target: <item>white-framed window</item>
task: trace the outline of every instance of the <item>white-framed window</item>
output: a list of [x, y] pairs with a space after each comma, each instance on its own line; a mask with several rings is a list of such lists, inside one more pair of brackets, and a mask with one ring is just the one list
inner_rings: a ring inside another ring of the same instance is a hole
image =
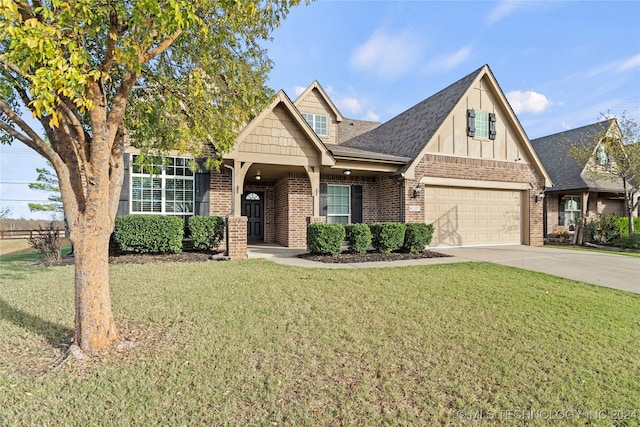
[[559, 218], [559, 226], [575, 225], [581, 216], [581, 196], [574, 196], [566, 195], [561, 197], [560, 201]]
[[327, 223], [331, 224], [334, 223], [340, 223], [345, 225], [350, 223], [351, 216], [350, 189], [350, 185], [327, 185]]
[[141, 214], [170, 214], [189, 215], [194, 213], [195, 188], [194, 175], [189, 166], [190, 159], [179, 157], [154, 157], [149, 165], [142, 167], [137, 164], [137, 155], [133, 155], [131, 162], [131, 183], [130, 212]]
[[482, 138], [487, 138], [495, 141], [497, 132], [496, 129], [496, 114], [482, 111], [477, 111], [473, 109], [467, 109], [467, 135], [471, 137]]
[[328, 119], [326, 115], [313, 114], [305, 113], [301, 113], [305, 119], [309, 124], [317, 135], [324, 136], [328, 136]]
[[480, 111], [476, 111], [475, 115], [475, 136], [481, 138], [488, 138], [488, 113]]

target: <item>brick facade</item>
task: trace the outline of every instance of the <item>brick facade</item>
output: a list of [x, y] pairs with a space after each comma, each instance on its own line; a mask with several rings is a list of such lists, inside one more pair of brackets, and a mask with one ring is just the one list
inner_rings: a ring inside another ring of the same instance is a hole
[[243, 259], [247, 257], [247, 217], [234, 217], [230, 216], [227, 218], [228, 222], [228, 231], [229, 237], [228, 241], [229, 245], [228, 250], [228, 255], [230, 259]]

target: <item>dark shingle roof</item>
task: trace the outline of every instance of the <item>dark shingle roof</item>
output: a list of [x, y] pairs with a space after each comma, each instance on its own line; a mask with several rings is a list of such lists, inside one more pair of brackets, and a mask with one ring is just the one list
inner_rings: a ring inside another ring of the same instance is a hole
[[415, 159], [423, 148], [427, 144], [473, 82], [482, 71], [484, 67], [482, 67], [378, 127], [342, 143], [345, 146], [376, 152]]
[[325, 143], [324, 145], [329, 149], [334, 156], [339, 157], [385, 161], [401, 163], [405, 164], [413, 160], [410, 158], [369, 151], [355, 148], [342, 145]]
[[346, 117], [343, 121], [338, 124], [338, 144], [340, 144], [355, 137], [367, 132], [380, 126], [381, 124], [378, 122], [360, 120], [346, 119]]
[[582, 189], [605, 190], [614, 190], [618, 187], [612, 181], [598, 180], [586, 174], [581, 175], [585, 165], [579, 163], [570, 156], [570, 149], [575, 146], [595, 148], [598, 141], [610, 128], [614, 120], [612, 119], [532, 140], [532, 145], [552, 180], [554, 185], [549, 191], [577, 190]]

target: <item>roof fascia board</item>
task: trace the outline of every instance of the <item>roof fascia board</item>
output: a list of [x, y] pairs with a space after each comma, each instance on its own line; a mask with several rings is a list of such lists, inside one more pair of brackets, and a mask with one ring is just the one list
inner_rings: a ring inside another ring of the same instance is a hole
[[315, 89], [320, 93], [324, 100], [328, 105], [333, 113], [335, 114], [337, 122], [341, 122], [344, 120], [340, 112], [317, 80], [314, 80], [302, 93], [292, 104], [297, 105], [298, 101], [303, 99]]

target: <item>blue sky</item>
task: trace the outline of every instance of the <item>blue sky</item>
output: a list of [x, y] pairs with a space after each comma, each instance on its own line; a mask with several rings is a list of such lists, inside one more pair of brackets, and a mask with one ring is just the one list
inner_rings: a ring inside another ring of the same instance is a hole
[[[293, 99], [315, 79], [319, 81], [345, 117], [384, 122], [442, 89], [485, 64], [489, 65], [528, 135], [531, 139], [600, 121], [602, 113], [622, 114], [640, 120], [640, 1], [532, 1], [412, 1], [402, 2], [380, 1], [318, 1], [294, 8], [273, 35], [273, 42], [267, 44], [270, 58], [274, 61], [269, 83], [274, 90], [283, 89]], [[25, 183], [35, 181], [35, 168], [43, 166], [45, 162], [18, 142], [11, 147], [0, 147], [0, 206], [12, 206], [15, 217], [31, 217], [26, 203], [5, 200], [45, 199], [46, 195], [28, 189]]]

